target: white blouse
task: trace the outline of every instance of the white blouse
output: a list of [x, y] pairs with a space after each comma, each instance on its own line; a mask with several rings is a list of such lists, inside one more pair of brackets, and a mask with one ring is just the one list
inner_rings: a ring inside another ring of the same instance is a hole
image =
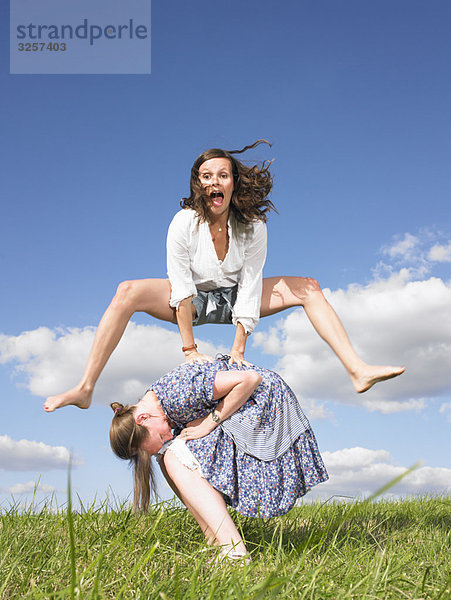
[[248, 335], [254, 330], [259, 320], [262, 289], [262, 272], [266, 257], [267, 243], [267, 235], [266, 224], [262, 221], [257, 221], [247, 224], [241, 224], [231, 215], [228, 222], [229, 246], [227, 254], [223, 261], [218, 259], [207, 221], [200, 223], [196, 212], [191, 209], [181, 209], [174, 217], [168, 229], [167, 244], [167, 271], [171, 286], [170, 306], [176, 309], [183, 299], [197, 295], [197, 290], [208, 291], [222, 287], [230, 287], [238, 284], [237, 299], [232, 311], [232, 321], [235, 326], [240, 322]]

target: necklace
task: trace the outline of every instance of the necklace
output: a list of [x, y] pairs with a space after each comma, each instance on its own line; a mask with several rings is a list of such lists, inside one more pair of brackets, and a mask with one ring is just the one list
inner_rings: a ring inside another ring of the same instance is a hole
[[220, 226], [218, 229], [218, 232], [222, 232], [222, 228]]

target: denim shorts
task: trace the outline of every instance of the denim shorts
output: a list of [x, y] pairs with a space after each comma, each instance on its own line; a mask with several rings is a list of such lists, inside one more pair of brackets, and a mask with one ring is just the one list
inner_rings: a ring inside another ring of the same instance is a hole
[[197, 294], [192, 301], [196, 310], [196, 315], [193, 320], [193, 326], [210, 323], [219, 324], [232, 324], [232, 308], [236, 301], [238, 285], [234, 285], [236, 286], [219, 288], [209, 291], [202, 291], [198, 290]]

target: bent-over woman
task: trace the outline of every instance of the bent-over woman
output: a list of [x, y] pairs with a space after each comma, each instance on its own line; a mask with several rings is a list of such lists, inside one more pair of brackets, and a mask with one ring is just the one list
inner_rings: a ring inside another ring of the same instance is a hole
[[121, 458], [130, 460], [134, 468], [134, 507], [146, 509], [150, 499], [151, 456], [158, 453], [160, 467], [172, 488], [194, 516], [210, 544], [220, 546], [225, 554], [231, 553], [232, 557], [243, 556], [247, 551], [225, 505], [230, 505], [241, 514], [252, 517], [271, 517], [284, 514], [312, 487], [328, 479], [313, 432], [293, 392], [277, 373], [258, 367], [240, 366], [223, 358], [212, 362], [184, 364], [159, 379], [136, 405], [124, 407], [116, 402], [112, 406], [115, 412], [110, 429], [110, 440], [113, 451]]

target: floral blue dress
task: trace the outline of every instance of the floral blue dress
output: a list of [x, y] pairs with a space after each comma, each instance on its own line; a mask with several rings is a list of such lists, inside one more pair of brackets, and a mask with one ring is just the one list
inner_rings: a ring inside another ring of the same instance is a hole
[[[281, 515], [290, 510], [298, 499], [314, 486], [329, 479], [319, 452], [314, 434], [292, 391], [279, 375], [269, 370], [254, 366], [250, 367], [230, 365], [225, 357], [212, 363], [182, 365], [161, 378], [150, 387], [156, 394], [166, 415], [176, 423], [176, 433], [192, 420], [205, 416], [214, 409], [218, 402], [213, 396], [213, 384], [216, 373], [221, 370], [254, 369], [263, 377], [261, 383], [247, 402], [230, 418], [204, 438], [186, 441], [186, 445], [200, 464], [203, 475], [212, 486], [221, 492], [227, 503], [243, 515], [254, 517], [271, 517]], [[257, 432], [255, 439], [243, 432], [243, 423]], [[296, 422], [292, 428], [289, 421], [295, 418]]]

